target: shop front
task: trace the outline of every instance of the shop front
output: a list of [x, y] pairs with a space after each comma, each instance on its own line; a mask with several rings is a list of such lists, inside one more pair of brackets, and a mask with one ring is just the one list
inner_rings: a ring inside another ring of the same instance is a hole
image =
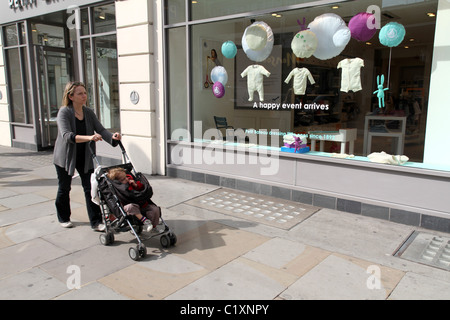
[[429, 0], [293, 1], [194, 1], [168, 0], [164, 2], [165, 86], [167, 152], [167, 171], [168, 175], [279, 197], [311, 204], [450, 232], [450, 213], [448, 196], [450, 189], [450, 167], [446, 120], [450, 115], [445, 100], [445, 74], [448, 70], [448, 1]]
[[5, 76], [0, 81], [1, 103], [1, 115], [0, 124], [2, 133], [1, 144], [32, 150], [41, 150], [53, 147], [57, 135], [56, 116], [61, 103], [65, 85], [69, 81], [80, 80], [86, 83], [89, 97], [89, 107], [93, 108], [106, 128], [115, 131], [120, 129], [116, 30], [114, 2], [107, 1], [13, 1], [4, 1], [1, 5], [1, 12], [0, 16], [2, 57], [0, 74]]

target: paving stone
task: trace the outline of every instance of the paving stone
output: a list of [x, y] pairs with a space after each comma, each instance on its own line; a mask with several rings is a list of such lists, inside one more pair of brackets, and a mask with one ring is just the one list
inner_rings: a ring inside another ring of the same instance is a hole
[[341, 256], [331, 255], [303, 276], [280, 295], [281, 298], [289, 300], [315, 300], [319, 299], [330, 300], [383, 300], [387, 298], [395, 286], [400, 280], [403, 273], [397, 272], [395, 277], [383, 278], [383, 270], [380, 266], [372, 265], [368, 262], [364, 262], [354, 259]]
[[0, 300], [46, 300], [51, 299], [67, 291], [68, 289], [66, 284], [57, 279], [56, 279], [44, 271], [37, 267], [17, 274], [5, 279], [0, 280]]
[[0, 279], [31, 268], [35, 267], [52, 260], [57, 259], [66, 255], [67, 251], [53, 245], [39, 238], [1, 249], [0, 250]]
[[264, 300], [276, 298], [287, 286], [279, 281], [270, 274], [264, 272], [245, 262], [243, 258], [232, 261], [181, 289], [166, 298], [169, 300], [205, 300], [209, 299], [216, 300]]
[[115, 300], [129, 300], [129, 298], [124, 296], [105, 286], [97, 282], [93, 282], [81, 287], [78, 289], [73, 289], [66, 293], [56, 298], [55, 300], [108, 300], [106, 301]]
[[394, 300], [450, 300], [450, 275], [448, 281], [444, 281], [423, 275], [417, 274], [409, 271], [402, 279], [388, 298]]

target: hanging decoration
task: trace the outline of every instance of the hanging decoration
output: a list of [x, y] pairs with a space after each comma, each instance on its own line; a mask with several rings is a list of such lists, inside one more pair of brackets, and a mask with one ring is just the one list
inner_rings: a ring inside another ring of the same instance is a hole
[[379, 39], [381, 44], [390, 48], [389, 58], [388, 75], [387, 83], [389, 86], [390, 80], [391, 65], [392, 55], [392, 48], [400, 45], [406, 35], [406, 31], [403, 25], [399, 23], [395, 22], [390, 22], [381, 28], [379, 35]]
[[327, 13], [317, 17], [308, 25], [308, 29], [314, 33], [318, 40], [318, 45], [313, 55], [320, 60], [327, 60], [339, 55], [345, 48], [351, 38], [351, 34], [350, 30], [346, 25], [344, 20], [338, 15], [331, 13]]
[[226, 69], [222, 66], [217, 66], [213, 68], [211, 72], [211, 80], [214, 82], [212, 83], [220, 82], [225, 86], [228, 80], [228, 75]]
[[[247, 27], [242, 38], [242, 47], [248, 58], [253, 61], [257, 62], [261, 62], [268, 58], [272, 51], [274, 42], [274, 38], [272, 30], [266, 23], [261, 21], [256, 21], [251, 26]], [[266, 37], [258, 37], [259, 30], [264, 29], [266, 33]], [[256, 25], [258, 29], [253, 29]], [[250, 45], [247, 41], [247, 38], [250, 42]], [[258, 33], [256, 31], [254, 30], [258, 30]]]
[[382, 27], [379, 34], [379, 39], [381, 44], [388, 47], [395, 47], [399, 45], [403, 40], [405, 36], [406, 32], [404, 26], [396, 22], [391, 22]]
[[374, 91], [373, 94], [377, 94], [377, 95], [379, 102], [379, 108], [385, 107], [385, 91], [389, 90], [389, 88], [383, 88], [384, 80], [384, 75], [381, 75], [381, 80], [379, 75], [378, 77], [377, 75], [377, 84], [378, 90]]
[[228, 40], [222, 44], [221, 50], [224, 57], [230, 59], [234, 58], [237, 52], [237, 48], [234, 42], [230, 40]]
[[363, 42], [368, 41], [374, 36], [377, 31], [377, 29], [373, 27], [371, 28], [367, 27], [371, 24], [368, 23], [375, 17], [372, 13], [362, 12], [352, 17], [348, 24], [348, 28], [350, 29], [352, 38]]
[[221, 98], [223, 97], [225, 93], [225, 89], [223, 84], [221, 82], [217, 81], [217, 83], [216, 81], [212, 87], [212, 89], [213, 93], [216, 98]]
[[308, 58], [312, 56], [316, 50], [318, 43], [317, 37], [312, 31], [308, 30], [302, 30], [295, 35], [291, 43], [291, 47], [294, 54], [299, 58]]
[[267, 42], [267, 33], [265, 28], [263, 25], [254, 23], [245, 29], [244, 36], [249, 49], [256, 51], [263, 49]]

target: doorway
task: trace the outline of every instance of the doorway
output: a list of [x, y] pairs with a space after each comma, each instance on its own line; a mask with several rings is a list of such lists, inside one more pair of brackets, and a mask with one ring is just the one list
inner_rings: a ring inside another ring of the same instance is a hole
[[33, 48], [35, 49], [38, 101], [40, 140], [38, 143], [41, 148], [53, 147], [57, 136], [57, 128], [56, 117], [63, 98], [63, 94], [66, 83], [72, 80], [74, 72], [73, 61], [73, 56], [72, 49], [54, 48], [37, 45]]

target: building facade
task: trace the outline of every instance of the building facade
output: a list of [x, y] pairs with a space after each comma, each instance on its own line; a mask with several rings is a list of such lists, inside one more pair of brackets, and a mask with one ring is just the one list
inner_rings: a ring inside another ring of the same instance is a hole
[[[144, 173], [167, 175], [244, 190], [438, 230], [450, 232], [450, 153], [445, 125], [450, 116], [446, 98], [450, 51], [447, 37], [450, 3], [444, 0], [276, 1], [127, 0], [119, 1], [12, 1], [1, 4], [0, 99], [0, 144], [36, 150], [51, 148], [55, 137], [55, 119], [65, 82], [75, 79], [87, 83], [90, 105], [108, 129], [122, 131], [124, 145], [135, 167]], [[108, 163], [120, 160], [120, 152], [101, 143], [97, 153]], [[219, 127], [225, 119], [228, 127]]]

